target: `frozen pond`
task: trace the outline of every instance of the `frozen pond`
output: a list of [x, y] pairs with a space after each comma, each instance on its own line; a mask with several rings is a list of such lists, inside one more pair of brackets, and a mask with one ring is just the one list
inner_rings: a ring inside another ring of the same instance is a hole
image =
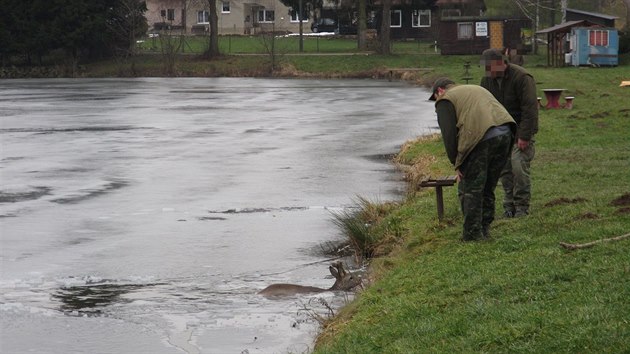
[[433, 106], [426, 99], [426, 90], [401, 83], [355, 80], [186, 79], [161, 78], [155, 79], [0, 80], [0, 179], [2, 188], [0, 196], [0, 351], [4, 353], [42, 352], [57, 353], [298, 353], [310, 351], [319, 324], [301, 308], [321, 309], [320, 298], [338, 308], [347, 296], [333, 292], [275, 300], [264, 299], [256, 292], [274, 282], [289, 282], [326, 288], [334, 282], [328, 273], [329, 257], [321, 249], [343, 238], [332, 222], [331, 211], [353, 206], [356, 195], [380, 201], [399, 198], [405, 187], [399, 175], [383, 155], [393, 154], [404, 141], [431, 132], [436, 124]]

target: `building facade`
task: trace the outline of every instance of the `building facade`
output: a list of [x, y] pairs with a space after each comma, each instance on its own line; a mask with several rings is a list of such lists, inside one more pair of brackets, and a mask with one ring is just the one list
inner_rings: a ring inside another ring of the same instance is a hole
[[[242, 0], [216, 0], [218, 19], [218, 29], [219, 35], [237, 34], [256, 34], [266, 32], [299, 32], [299, 22], [297, 11], [287, 7], [278, 0], [256, 0], [251, 2]], [[157, 31], [168, 29], [174, 31], [180, 31], [185, 34], [203, 34], [209, 32], [209, 9], [208, 0], [147, 0], [147, 9], [146, 16], [150, 30]], [[306, 18], [303, 22], [303, 32], [310, 32], [310, 21]]]

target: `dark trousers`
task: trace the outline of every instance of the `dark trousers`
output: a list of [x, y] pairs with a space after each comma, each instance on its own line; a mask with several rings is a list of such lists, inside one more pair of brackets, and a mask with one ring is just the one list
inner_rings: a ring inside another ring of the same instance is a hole
[[495, 216], [495, 189], [502, 171], [509, 157], [512, 143], [512, 135], [508, 133], [480, 142], [473, 150], [460, 167], [463, 177], [458, 186], [458, 193], [464, 218], [463, 233], [463, 240], [474, 240], [482, 238], [487, 231]]
[[531, 189], [530, 166], [535, 154], [535, 144], [532, 138], [528, 147], [522, 151], [514, 144], [511, 153], [511, 158], [509, 158], [500, 178], [505, 194], [503, 205], [505, 211], [514, 213], [518, 211], [523, 212], [528, 212], [531, 198]]

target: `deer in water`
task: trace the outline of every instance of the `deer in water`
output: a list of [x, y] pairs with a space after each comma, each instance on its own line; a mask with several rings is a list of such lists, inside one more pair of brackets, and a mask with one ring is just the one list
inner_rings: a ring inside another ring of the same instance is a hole
[[259, 294], [268, 297], [275, 297], [290, 296], [298, 294], [311, 293], [319, 293], [329, 291], [340, 290], [347, 291], [361, 284], [361, 278], [347, 270], [342, 262], [338, 261], [329, 266], [329, 270], [336, 280], [332, 287], [327, 289], [310, 286], [305, 286], [293, 284], [273, 284], [260, 291]]

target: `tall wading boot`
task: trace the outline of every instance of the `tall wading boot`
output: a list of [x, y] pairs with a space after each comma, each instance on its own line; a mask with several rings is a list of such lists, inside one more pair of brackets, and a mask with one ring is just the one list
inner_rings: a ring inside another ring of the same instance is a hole
[[482, 228], [482, 240], [487, 240], [491, 239], [490, 234], [490, 225], [483, 225]]
[[514, 216], [515, 218], [524, 217], [529, 215], [529, 213], [527, 209], [524, 209], [518, 208], [514, 214]]

